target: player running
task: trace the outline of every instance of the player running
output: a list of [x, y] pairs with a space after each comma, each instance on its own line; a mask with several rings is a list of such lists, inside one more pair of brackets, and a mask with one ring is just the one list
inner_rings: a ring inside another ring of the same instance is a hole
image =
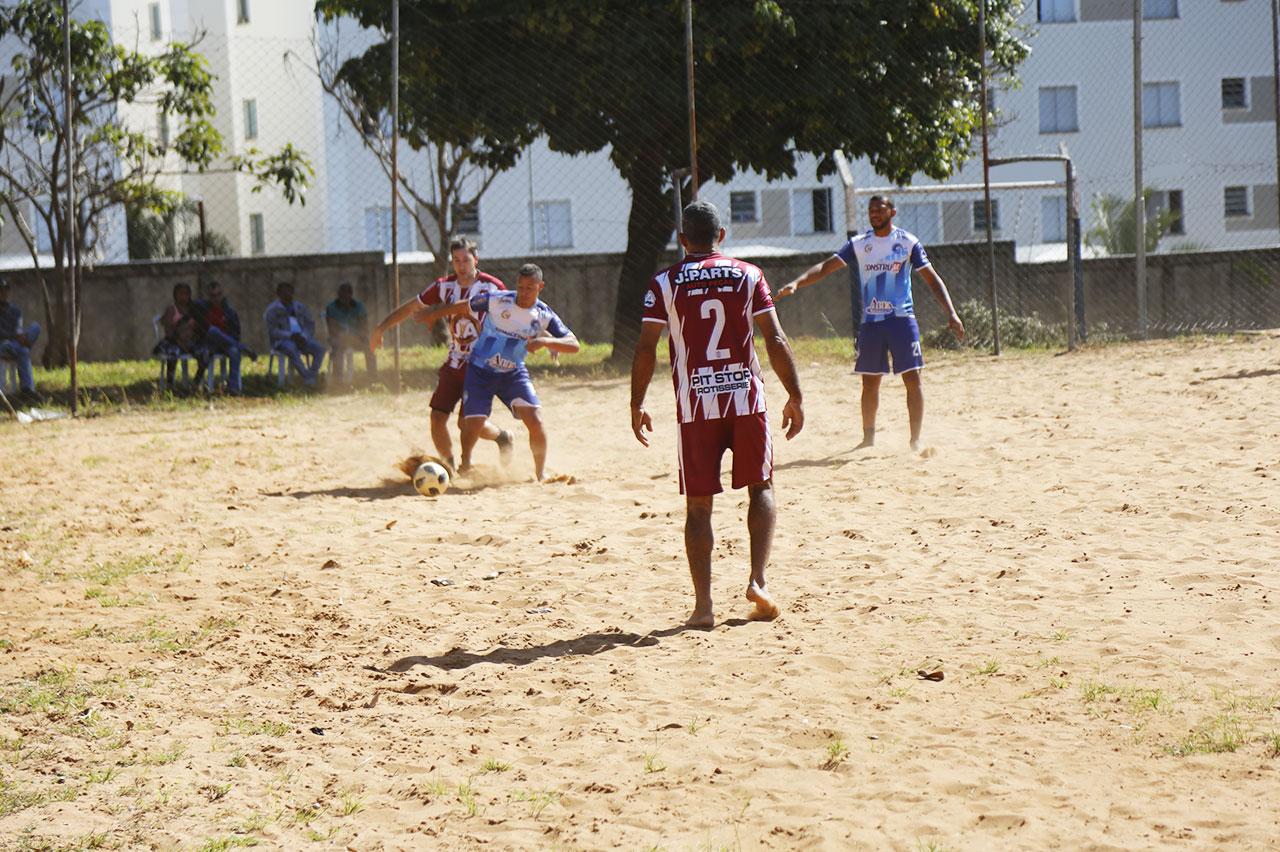
[[680, 241], [687, 255], [680, 263], [654, 275], [645, 296], [642, 328], [632, 367], [631, 420], [634, 434], [644, 447], [650, 444], [643, 431], [652, 432], [652, 419], [643, 404], [656, 362], [656, 347], [663, 329], [667, 327], [677, 412], [680, 492], [686, 495], [685, 545], [695, 593], [695, 607], [687, 625], [708, 630], [715, 624], [711, 595], [712, 512], [714, 495], [722, 491], [719, 468], [725, 450], [733, 451], [733, 488], [747, 487], [750, 499], [747, 519], [752, 563], [746, 597], [754, 604], [753, 619], [772, 620], [779, 612], [766, 587], [765, 570], [770, 554], [776, 516], [772, 485], [773, 453], [765, 405], [763, 379], [753, 345], [753, 323], [762, 332], [771, 365], [788, 394], [781, 423], [789, 440], [803, 428], [802, 396], [793, 355], [776, 315], [767, 282], [757, 266], [720, 254], [719, 247], [725, 236], [716, 207], [700, 200], [683, 208]]
[[[478, 270], [478, 256], [476, 242], [459, 237], [450, 241], [450, 253], [454, 274], [437, 279], [413, 299], [400, 306], [379, 323], [371, 335], [370, 346], [373, 351], [380, 347], [384, 333], [410, 317], [426, 323], [425, 310], [438, 305], [468, 304], [471, 298], [486, 292], [506, 290], [498, 278]], [[467, 310], [451, 316], [449, 324], [449, 353], [439, 371], [437, 386], [429, 401], [431, 436], [438, 456], [447, 463], [451, 473], [455, 470], [453, 447], [448, 423], [450, 416], [462, 397], [468, 357], [477, 334], [481, 317]], [[478, 437], [497, 442], [502, 462], [509, 463], [513, 445], [513, 434], [486, 421], [479, 428]], [[464, 426], [460, 414], [459, 427]]]
[[943, 311], [947, 314], [949, 327], [960, 341], [965, 331], [945, 284], [927, 257], [924, 247], [914, 235], [892, 224], [896, 210], [890, 197], [875, 195], [869, 200], [868, 217], [872, 230], [848, 240], [831, 258], [813, 266], [778, 290], [778, 298], [784, 298], [846, 266], [852, 267], [861, 290], [862, 315], [857, 338], [855, 371], [862, 376], [861, 410], [863, 438], [857, 449], [874, 445], [881, 378], [892, 371], [902, 376], [906, 392], [912, 451], [919, 451], [924, 402], [920, 375], [924, 364], [917, 321], [914, 314], [910, 271], [917, 270], [928, 284]]
[[540, 481], [544, 480], [547, 440], [540, 413], [540, 404], [524, 362], [528, 354], [544, 348], [552, 352], [571, 354], [580, 350], [578, 340], [552, 309], [538, 298], [545, 285], [541, 268], [528, 262], [519, 269], [515, 292], [490, 290], [475, 295], [467, 302], [459, 302], [428, 311], [421, 319], [431, 322], [443, 317], [474, 315], [482, 317], [480, 329], [470, 351], [462, 398], [462, 474], [470, 468], [472, 451], [487, 426], [495, 394], [527, 428], [536, 477]]

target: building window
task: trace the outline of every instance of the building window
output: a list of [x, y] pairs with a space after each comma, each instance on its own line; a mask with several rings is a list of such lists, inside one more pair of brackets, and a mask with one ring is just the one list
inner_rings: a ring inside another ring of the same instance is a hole
[[454, 203], [452, 210], [453, 234], [479, 235], [480, 231], [480, 213], [478, 203], [466, 204], [460, 204]]
[[249, 23], [251, 18], [250, 13], [250, 0], [237, 0], [237, 24], [245, 24]]
[[820, 188], [812, 191], [811, 195], [812, 209], [812, 233], [833, 233], [832, 189], [828, 188]]
[[573, 242], [571, 204], [567, 199], [555, 201], [543, 201], [534, 203], [532, 211], [532, 242], [534, 250], [543, 250], [572, 248]]
[[1178, 15], [1178, 5], [1177, 0], [1143, 0], [1142, 7], [1143, 19], [1176, 19]]
[[1244, 78], [1224, 78], [1221, 82], [1222, 109], [1248, 109], [1247, 89]]
[[159, 3], [151, 3], [149, 7], [150, 37], [152, 41], [158, 41], [162, 39], [163, 35], [161, 8]]
[[937, 202], [898, 203], [894, 221], [896, 225], [914, 235], [927, 246], [941, 241], [941, 234], [939, 208]]
[[[974, 201], [972, 206], [973, 214], [973, 232], [986, 232], [985, 200]], [[999, 203], [998, 199], [991, 199], [991, 206], [992, 219], [991, 226], [993, 231], [1000, 231], [1000, 218]]]
[[1185, 235], [1185, 225], [1183, 199], [1183, 192], [1179, 190], [1171, 190], [1166, 193], [1166, 208], [1171, 215], [1167, 233], [1174, 235]]
[[1224, 194], [1224, 215], [1229, 218], [1250, 216], [1249, 197], [1248, 188], [1244, 186], [1225, 187]]
[[1040, 23], [1075, 22], [1074, 0], [1038, 0], [1038, 19]]
[[730, 219], [732, 223], [750, 223], [758, 221], [756, 194], [753, 190], [730, 192]]
[[1077, 89], [1074, 85], [1060, 87], [1041, 87], [1039, 93], [1040, 133], [1068, 132], [1079, 131], [1077, 116]]
[[243, 101], [244, 125], [244, 140], [255, 140], [258, 136], [258, 124], [256, 104], [256, 99], [247, 99]]
[[1181, 125], [1180, 112], [1180, 99], [1179, 82], [1160, 82], [1158, 83], [1144, 83], [1143, 88], [1143, 125], [1148, 128], [1165, 127], [1176, 127]]
[[161, 108], [158, 112], [157, 122], [158, 126], [158, 140], [161, 147], [166, 148], [170, 145], [170, 129], [167, 115]]
[[1054, 196], [1041, 198], [1041, 235], [1043, 243], [1061, 243], [1067, 241], [1067, 224], [1066, 201], [1065, 196]]
[[805, 234], [830, 233], [833, 231], [832, 198], [831, 188], [818, 188], [810, 190], [795, 190], [792, 194], [792, 207], [793, 233], [798, 235]]
[[254, 213], [249, 215], [250, 237], [250, 250], [252, 255], [260, 255], [265, 253], [265, 231], [263, 214], [259, 213]]
[[[365, 207], [364, 218], [365, 246], [368, 250], [391, 252], [391, 206]], [[413, 221], [408, 212], [402, 208], [397, 219], [396, 227], [397, 233], [397, 251], [414, 251], [414, 228]]]

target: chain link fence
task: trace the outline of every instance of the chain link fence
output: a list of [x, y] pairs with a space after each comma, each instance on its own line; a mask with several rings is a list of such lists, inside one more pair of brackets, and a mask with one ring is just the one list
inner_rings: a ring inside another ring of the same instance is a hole
[[[442, 62], [473, 66], [487, 98], [463, 87], [424, 95], [410, 84], [402, 90], [401, 199], [395, 237], [406, 271], [405, 294], [446, 269], [442, 247], [453, 233], [476, 238], [484, 266], [540, 259], [550, 271], [599, 257], [573, 311], [594, 315], [597, 340], [608, 334], [627, 260], [658, 265], [674, 253], [675, 186], [687, 201], [692, 188], [670, 151], [687, 146], [681, 3], [618, 7], [574, 21], [568, 7], [561, 22], [577, 39], [573, 50], [539, 53], [514, 34], [520, 26], [502, 6], [482, 5], [463, 16], [456, 4], [401, 1], [402, 26], [414, 33], [432, 16], [433, 31], [453, 34], [447, 44], [401, 41], [401, 67], [409, 80]], [[116, 45], [153, 55], [175, 40], [191, 41], [213, 76], [214, 124], [229, 152], [271, 152], [292, 143], [315, 169], [302, 205], [232, 169], [189, 174], [173, 152], [166, 153], [158, 184], [182, 195], [182, 203], [163, 216], [124, 204], [101, 215], [92, 262], [98, 266], [168, 258], [313, 256], [392, 250], [391, 125], [389, 33], [344, 16], [327, 21], [308, 0], [226, 0], [215, 19], [194, 17], [187, 3], [139, 1], [107, 22]], [[1148, 2], [1143, 23], [1142, 120], [1147, 332], [1154, 335], [1280, 327], [1280, 232], [1271, 5], [1265, 0]], [[1000, 319], [1006, 345], [1063, 345], [1074, 297], [1083, 340], [1129, 338], [1142, 334], [1135, 270], [1133, 36], [1130, 3], [1040, 0], [1019, 7], [1017, 35], [1031, 48], [1012, 83], [998, 74], [992, 81], [992, 157], [1067, 153], [1078, 175], [1084, 278], [1077, 288], [1068, 260], [1069, 212], [1060, 164], [1022, 164], [992, 168], [992, 224]], [[729, 237], [725, 250], [760, 263], [774, 286], [841, 246], [848, 229], [864, 228], [868, 194], [897, 184], [865, 158], [852, 160], [846, 183], [824, 155], [796, 155], [793, 168], [758, 155], [756, 170], [720, 159], [724, 150], [753, 156], [749, 138], [791, 115], [774, 107], [781, 100], [806, 100], [804, 61], [838, 68], [843, 58], [819, 49], [771, 56], [767, 37], [752, 62], [723, 49], [723, 39], [757, 37], [706, 27], [710, 15], [733, 15], [726, 3], [696, 3], [693, 16], [698, 103], [721, 105], [699, 128], [704, 179], [697, 193], [722, 209]], [[990, 347], [992, 324], [980, 140], [974, 135], [968, 162], [942, 184], [916, 173], [897, 201], [897, 224], [922, 238], [970, 328], [969, 346]], [[849, 111], [875, 135], [890, 140], [930, 134], [913, 111], [913, 91], [886, 78], [882, 95], [851, 88], [838, 100], [813, 104], [812, 121], [785, 128], [797, 140], [820, 129], [825, 112]], [[801, 333], [849, 333], [856, 308], [844, 280], [828, 282], [821, 310], [806, 310], [807, 290], [784, 320]], [[183, 116], [165, 114], [159, 91], [121, 108], [110, 120], [145, 129], [163, 147], [183, 130]], [[467, 144], [439, 144], [427, 132], [446, 115], [450, 130], [506, 126], [512, 133], [498, 139], [480, 133]], [[946, 346], [945, 324], [922, 283], [915, 296], [928, 342]], [[0, 232], [5, 263], [20, 267], [29, 253], [11, 216]], [[863, 8], [837, 2], [822, 7], [833, 21]], [[35, 216], [38, 253], [49, 253], [51, 237]], [[608, 142], [618, 137], [636, 140], [625, 151]], [[612, 62], [616, 75], [590, 78]], [[575, 104], [597, 88], [601, 99]], [[25, 49], [9, 42], [8, 59]]]

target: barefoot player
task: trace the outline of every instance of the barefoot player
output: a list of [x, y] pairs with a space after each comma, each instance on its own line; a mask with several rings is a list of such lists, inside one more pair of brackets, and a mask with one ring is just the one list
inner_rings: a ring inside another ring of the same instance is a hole
[[811, 267], [779, 290], [778, 297], [782, 299], [846, 266], [851, 266], [859, 283], [863, 309], [857, 338], [855, 371], [862, 376], [861, 407], [863, 438], [857, 449], [874, 445], [881, 378], [892, 371], [902, 376], [906, 391], [912, 450], [919, 450], [924, 403], [921, 382], [922, 358], [920, 337], [912, 301], [911, 270], [920, 272], [948, 319], [948, 325], [959, 340], [964, 338], [964, 328], [944, 283], [932, 266], [919, 239], [892, 224], [896, 212], [892, 199], [878, 194], [869, 200], [868, 217], [872, 230], [851, 239], [830, 258]]
[[699, 200], [683, 208], [680, 241], [687, 255], [680, 263], [655, 275], [647, 290], [641, 333], [632, 368], [631, 420], [634, 434], [643, 446], [650, 444], [643, 431], [652, 431], [652, 421], [643, 404], [655, 365], [657, 344], [664, 327], [668, 332], [677, 407], [680, 490], [686, 497], [685, 543], [695, 594], [695, 606], [687, 625], [708, 630], [715, 623], [711, 594], [712, 512], [714, 495], [720, 492], [720, 460], [727, 449], [733, 452], [733, 488], [747, 488], [751, 567], [746, 596], [754, 605], [753, 619], [773, 620], [779, 611], [766, 587], [765, 570], [770, 553], [776, 514], [772, 485], [773, 457], [760, 367], [753, 346], [753, 322], [763, 336], [772, 367], [788, 394], [781, 423], [789, 440], [803, 427], [802, 397], [792, 352], [777, 319], [767, 283], [759, 267], [722, 255], [718, 248], [726, 235], [715, 206]]
[[469, 303], [457, 303], [430, 311], [423, 318], [428, 321], [470, 313], [483, 317], [480, 329], [470, 353], [462, 397], [462, 474], [470, 468], [472, 450], [488, 424], [493, 398], [497, 396], [528, 429], [530, 447], [538, 481], [544, 480], [547, 440], [540, 413], [540, 403], [525, 366], [527, 354], [544, 348], [553, 353], [575, 353], [580, 347], [577, 339], [551, 308], [537, 298], [545, 286], [541, 268], [529, 262], [520, 268], [515, 292], [490, 290], [473, 297]]
[[[412, 316], [422, 322], [424, 312], [436, 305], [468, 304], [472, 298], [486, 292], [505, 290], [504, 284], [498, 278], [478, 270], [478, 257], [476, 243], [460, 236], [450, 242], [450, 252], [454, 274], [436, 280], [413, 299], [400, 306], [378, 324], [371, 336], [371, 351], [380, 347], [384, 333]], [[449, 325], [449, 353], [439, 371], [437, 386], [429, 402], [431, 435], [438, 456], [446, 462], [452, 473], [455, 463], [448, 421], [462, 396], [468, 356], [478, 332], [480, 317], [469, 311], [451, 315]], [[479, 428], [479, 437], [497, 442], [503, 463], [510, 461], [513, 439], [511, 433], [485, 421]]]

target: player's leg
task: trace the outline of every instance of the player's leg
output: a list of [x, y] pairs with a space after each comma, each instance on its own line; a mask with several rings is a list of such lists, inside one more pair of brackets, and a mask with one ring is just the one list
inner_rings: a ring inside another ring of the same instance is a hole
[[771, 551], [776, 514], [772, 485], [773, 457], [771, 437], [766, 413], [761, 413], [732, 417], [733, 488], [748, 488], [749, 500], [747, 523], [750, 541], [751, 570], [746, 595], [755, 606], [750, 618], [756, 620], [771, 620], [778, 616], [778, 609], [767, 591], [765, 573]]
[[463, 417], [461, 441], [461, 465], [457, 472], [464, 473], [470, 469], [473, 451], [492, 409], [492, 402], [495, 389], [494, 383], [502, 377], [480, 368], [470, 368], [463, 373], [462, 413]]
[[[456, 470], [456, 465], [453, 450], [453, 445], [449, 429], [450, 411], [442, 411], [432, 408], [430, 412], [430, 428], [432, 440], [437, 456], [446, 462], [450, 468]], [[465, 432], [465, 419], [460, 416], [459, 421], [460, 432]], [[464, 459], [468, 458], [464, 454]]]
[[889, 349], [885, 332], [886, 324], [882, 321], [864, 321], [859, 328], [855, 369], [862, 377], [862, 384], [860, 405], [863, 436], [855, 450], [874, 446], [881, 377], [889, 372]]
[[547, 437], [540, 413], [540, 407], [530, 405], [517, 401], [513, 408], [513, 413], [526, 427], [528, 431], [530, 448], [534, 463], [536, 480], [540, 481], [544, 480], [547, 449]]
[[464, 418], [461, 434], [461, 453], [462, 463], [457, 472], [464, 473], [470, 470], [472, 453], [477, 442], [485, 420], [484, 414], [477, 416], [468, 416]]
[[910, 428], [910, 446], [913, 451], [919, 451], [924, 408], [924, 399], [923, 395], [920, 369], [902, 373], [903, 382], [906, 390], [906, 398]]
[[[466, 373], [465, 367], [453, 367], [446, 363], [438, 370], [437, 385], [429, 401], [431, 438], [438, 457], [446, 461], [452, 470], [456, 470], [452, 441], [449, 429], [449, 421], [452, 413], [463, 399]], [[459, 412], [458, 421], [459, 432], [462, 432], [465, 424], [463, 413]], [[468, 463], [468, 458], [464, 457], [464, 464]]]
[[714, 626], [714, 616], [711, 592], [711, 556], [714, 543], [714, 538], [711, 520], [714, 496], [686, 496], [687, 513], [684, 533], [686, 550], [695, 596], [695, 606], [693, 612], [686, 622], [687, 626], [702, 629], [708, 629]]

